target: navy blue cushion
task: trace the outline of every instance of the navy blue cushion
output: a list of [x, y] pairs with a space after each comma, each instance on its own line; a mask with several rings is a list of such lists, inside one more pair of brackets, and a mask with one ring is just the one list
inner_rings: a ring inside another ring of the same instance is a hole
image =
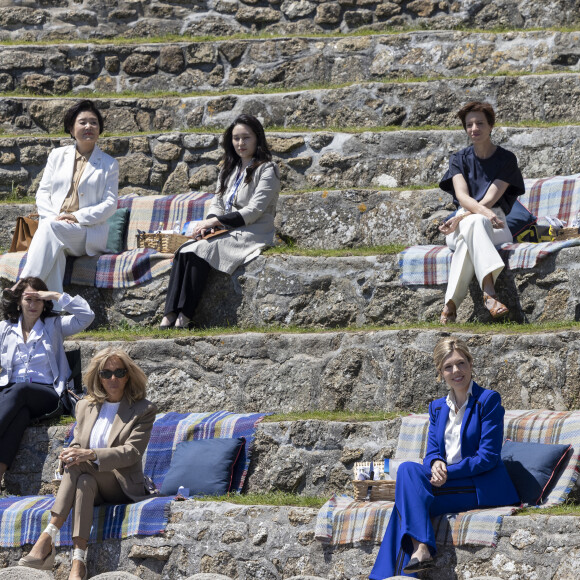
[[198, 440], [181, 442], [177, 445], [172, 457], [169, 470], [161, 486], [161, 495], [175, 495], [180, 485], [189, 489], [190, 495], [222, 495], [230, 491], [235, 464], [240, 455], [245, 442], [245, 437], [231, 439], [219, 438]]
[[107, 241], [107, 253], [114, 254], [119, 254], [124, 251], [126, 231], [130, 212], [128, 208], [118, 208], [115, 212], [107, 221], [109, 225], [109, 231]]
[[506, 217], [507, 224], [514, 239], [515, 242], [517, 237], [523, 230], [536, 223], [537, 219], [519, 200], [516, 200], [510, 212]]
[[[514, 242], [517, 242], [516, 238], [523, 230], [536, 223], [537, 219], [519, 200], [516, 200], [510, 212], [506, 217], [506, 221]], [[444, 217], [446, 222], [457, 213], [457, 210]]]
[[522, 502], [532, 505], [541, 504], [548, 495], [551, 487], [557, 480], [565, 463], [564, 459], [572, 446], [561, 444], [549, 444], [522, 442], [516, 442], [507, 439], [502, 446], [501, 457]]

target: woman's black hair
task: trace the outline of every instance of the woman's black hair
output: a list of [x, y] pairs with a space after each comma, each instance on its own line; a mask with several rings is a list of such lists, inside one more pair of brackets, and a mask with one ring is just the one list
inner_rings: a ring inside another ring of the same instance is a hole
[[[48, 289], [44, 281], [37, 277], [27, 277], [20, 280], [14, 289], [15, 290], [5, 289], [2, 295], [2, 312], [4, 320], [8, 320], [12, 323], [17, 323], [20, 316], [20, 305], [23, 293], [26, 287], [30, 287], [37, 291], [47, 291]], [[45, 300], [43, 310], [40, 317], [43, 322], [48, 317], [59, 316], [53, 310], [53, 304], [51, 300]]]
[[72, 132], [77, 116], [84, 111], [89, 111], [95, 114], [98, 120], [99, 126], [99, 134], [103, 133], [104, 125], [102, 115], [96, 106], [93, 101], [87, 99], [81, 101], [67, 110], [64, 117], [64, 130], [72, 136]]
[[218, 193], [221, 197], [226, 193], [228, 180], [232, 173], [240, 162], [240, 157], [235, 150], [232, 141], [232, 134], [236, 125], [242, 124], [248, 126], [257, 137], [257, 144], [253, 162], [247, 169], [246, 174], [245, 183], [249, 183], [255, 170], [261, 165], [266, 162], [271, 161], [272, 155], [268, 146], [263, 126], [257, 118], [248, 114], [242, 114], [236, 118], [230, 126], [225, 131], [222, 138], [222, 146], [224, 150], [224, 154], [218, 189]]

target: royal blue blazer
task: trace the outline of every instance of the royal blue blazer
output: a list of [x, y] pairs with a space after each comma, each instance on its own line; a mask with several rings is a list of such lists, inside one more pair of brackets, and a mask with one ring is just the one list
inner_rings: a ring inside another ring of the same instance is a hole
[[[471, 477], [475, 485], [479, 506], [496, 506], [516, 504], [520, 502], [517, 492], [501, 459], [505, 410], [501, 404], [501, 396], [495, 391], [483, 388], [473, 382], [472, 394], [469, 398], [461, 427], [461, 448], [462, 460], [458, 463], [447, 466], [448, 480]], [[445, 427], [450, 412], [445, 397], [432, 401], [429, 407], [429, 416], [430, 420], [426, 455], [422, 463], [430, 467], [435, 460], [446, 461], [445, 438]]]

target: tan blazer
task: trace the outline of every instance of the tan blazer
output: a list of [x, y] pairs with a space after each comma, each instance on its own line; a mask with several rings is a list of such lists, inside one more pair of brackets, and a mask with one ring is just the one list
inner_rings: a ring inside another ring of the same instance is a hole
[[[78, 186], [79, 200], [79, 210], [73, 212], [80, 225], [87, 228], [86, 245], [86, 254], [90, 256], [102, 253], [106, 250], [109, 226], [107, 220], [117, 210], [119, 167], [118, 162], [95, 145], [95, 146]], [[36, 196], [36, 204], [41, 219], [54, 219], [59, 213], [63, 202], [70, 188], [73, 175], [75, 156], [75, 145], [71, 145], [54, 149], [50, 154]]]
[[[259, 253], [259, 250], [267, 245], [273, 245], [275, 232], [274, 221], [276, 213], [276, 206], [281, 186], [278, 166], [272, 162], [267, 162], [258, 167], [252, 176], [250, 183], [242, 183], [239, 188], [236, 200], [231, 211], [239, 211], [246, 225], [234, 229], [222, 236], [185, 245], [179, 252], [193, 252], [216, 269], [231, 275], [247, 258]], [[207, 215], [225, 215], [224, 197], [215, 194]], [[235, 171], [229, 180], [228, 187], [235, 178]]]
[[[146, 399], [130, 404], [127, 399], [123, 397], [113, 423], [106, 448], [94, 449], [98, 460], [97, 471], [112, 471], [125, 494], [133, 501], [139, 501], [151, 496], [147, 493], [145, 484], [142, 463], [142, 458], [149, 441], [157, 409], [155, 405]], [[86, 449], [90, 448], [90, 437], [92, 429], [97, 419], [101, 405], [83, 399], [76, 406], [77, 422], [71, 447], [74, 446]]]

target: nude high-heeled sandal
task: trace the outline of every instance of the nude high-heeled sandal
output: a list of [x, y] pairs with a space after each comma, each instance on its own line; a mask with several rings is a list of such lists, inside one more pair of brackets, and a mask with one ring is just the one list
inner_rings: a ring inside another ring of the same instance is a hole
[[42, 570], [51, 570], [54, 565], [56, 552], [55, 547], [55, 538], [59, 530], [55, 525], [49, 523], [43, 532], [47, 533], [51, 538], [51, 551], [43, 558], [38, 558], [28, 555], [21, 558], [18, 563], [19, 566]]
[[74, 548], [72, 560], [77, 560], [83, 563], [85, 570], [84, 577], [83, 575], [82, 580], [88, 580], [88, 571], [86, 561], [87, 550], [83, 550], [79, 548]]

